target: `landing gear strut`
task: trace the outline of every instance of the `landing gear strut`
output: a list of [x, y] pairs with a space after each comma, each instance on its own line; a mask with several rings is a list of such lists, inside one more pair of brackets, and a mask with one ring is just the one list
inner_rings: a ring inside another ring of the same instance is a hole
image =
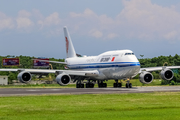
[[107, 87], [107, 83], [103, 83], [103, 81], [98, 81], [98, 87], [101, 88], [106, 88]]
[[115, 80], [116, 84], [115, 82], [113, 85], [114, 88], [121, 87], [122, 87], [122, 83], [118, 83], [118, 80]]

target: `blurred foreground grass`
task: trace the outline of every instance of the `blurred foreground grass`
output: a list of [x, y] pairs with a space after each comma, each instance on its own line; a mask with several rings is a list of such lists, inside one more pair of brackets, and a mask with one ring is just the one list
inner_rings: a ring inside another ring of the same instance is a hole
[[89, 120], [120, 120], [118, 119], [125, 120], [152, 120], [156, 119], [161, 120], [159, 119], [168, 120], [180, 120], [180, 92], [155, 92], [153, 93], [142, 93], [120, 94], [94, 94], [72, 95], [54, 95], [32, 96], [5, 97], [0, 97], [0, 120], [53, 120], [51, 119], [58, 120], [82, 120], [80, 119]]

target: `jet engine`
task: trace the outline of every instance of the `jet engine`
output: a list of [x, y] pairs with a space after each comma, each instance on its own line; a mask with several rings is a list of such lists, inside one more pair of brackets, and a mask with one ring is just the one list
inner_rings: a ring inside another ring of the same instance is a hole
[[173, 71], [169, 69], [165, 69], [161, 71], [160, 74], [161, 78], [164, 80], [171, 80], [174, 76]]
[[153, 80], [153, 75], [149, 72], [142, 72], [139, 77], [140, 82], [146, 84], [150, 84]]
[[64, 86], [69, 84], [71, 80], [71, 77], [69, 75], [62, 73], [63, 74], [59, 74], [56, 78], [57, 83], [60, 85]]
[[24, 72], [20, 72], [17, 77], [18, 77], [18, 80], [23, 83], [27, 83], [31, 81], [31, 74], [29, 72], [23, 71]]

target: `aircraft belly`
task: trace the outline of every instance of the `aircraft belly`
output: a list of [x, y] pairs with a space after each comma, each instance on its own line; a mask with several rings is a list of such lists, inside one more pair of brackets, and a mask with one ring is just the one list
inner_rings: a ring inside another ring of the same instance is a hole
[[101, 80], [116, 79], [124, 79], [129, 78], [133, 76], [135, 76], [139, 73], [140, 67], [141, 66], [131, 66], [127, 67], [110, 67], [106, 68], [92, 69], [93, 68], [87, 69], [79, 69], [76, 71], [81, 70], [82, 72], [82, 70], [86, 71], [90, 70], [88, 71], [97, 70], [99, 71], [99, 75], [95, 77], [91, 77], [92, 79]]
[[101, 72], [105, 75], [107, 79], [124, 79], [129, 78], [133, 76], [137, 75], [140, 69], [140, 67], [138, 66], [131, 66], [127, 67], [115, 67], [103, 69], [100, 69]]

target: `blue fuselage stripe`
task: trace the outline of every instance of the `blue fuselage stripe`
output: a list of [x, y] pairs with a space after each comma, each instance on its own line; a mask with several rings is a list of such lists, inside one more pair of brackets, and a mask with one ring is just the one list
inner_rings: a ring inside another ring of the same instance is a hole
[[109, 63], [99, 63], [85, 64], [79, 64], [69, 65], [67, 66], [71, 69], [81, 69], [96, 68], [102, 68], [117, 67], [123, 67], [136, 66], [140, 66], [140, 63], [138, 62], [113, 62]]

